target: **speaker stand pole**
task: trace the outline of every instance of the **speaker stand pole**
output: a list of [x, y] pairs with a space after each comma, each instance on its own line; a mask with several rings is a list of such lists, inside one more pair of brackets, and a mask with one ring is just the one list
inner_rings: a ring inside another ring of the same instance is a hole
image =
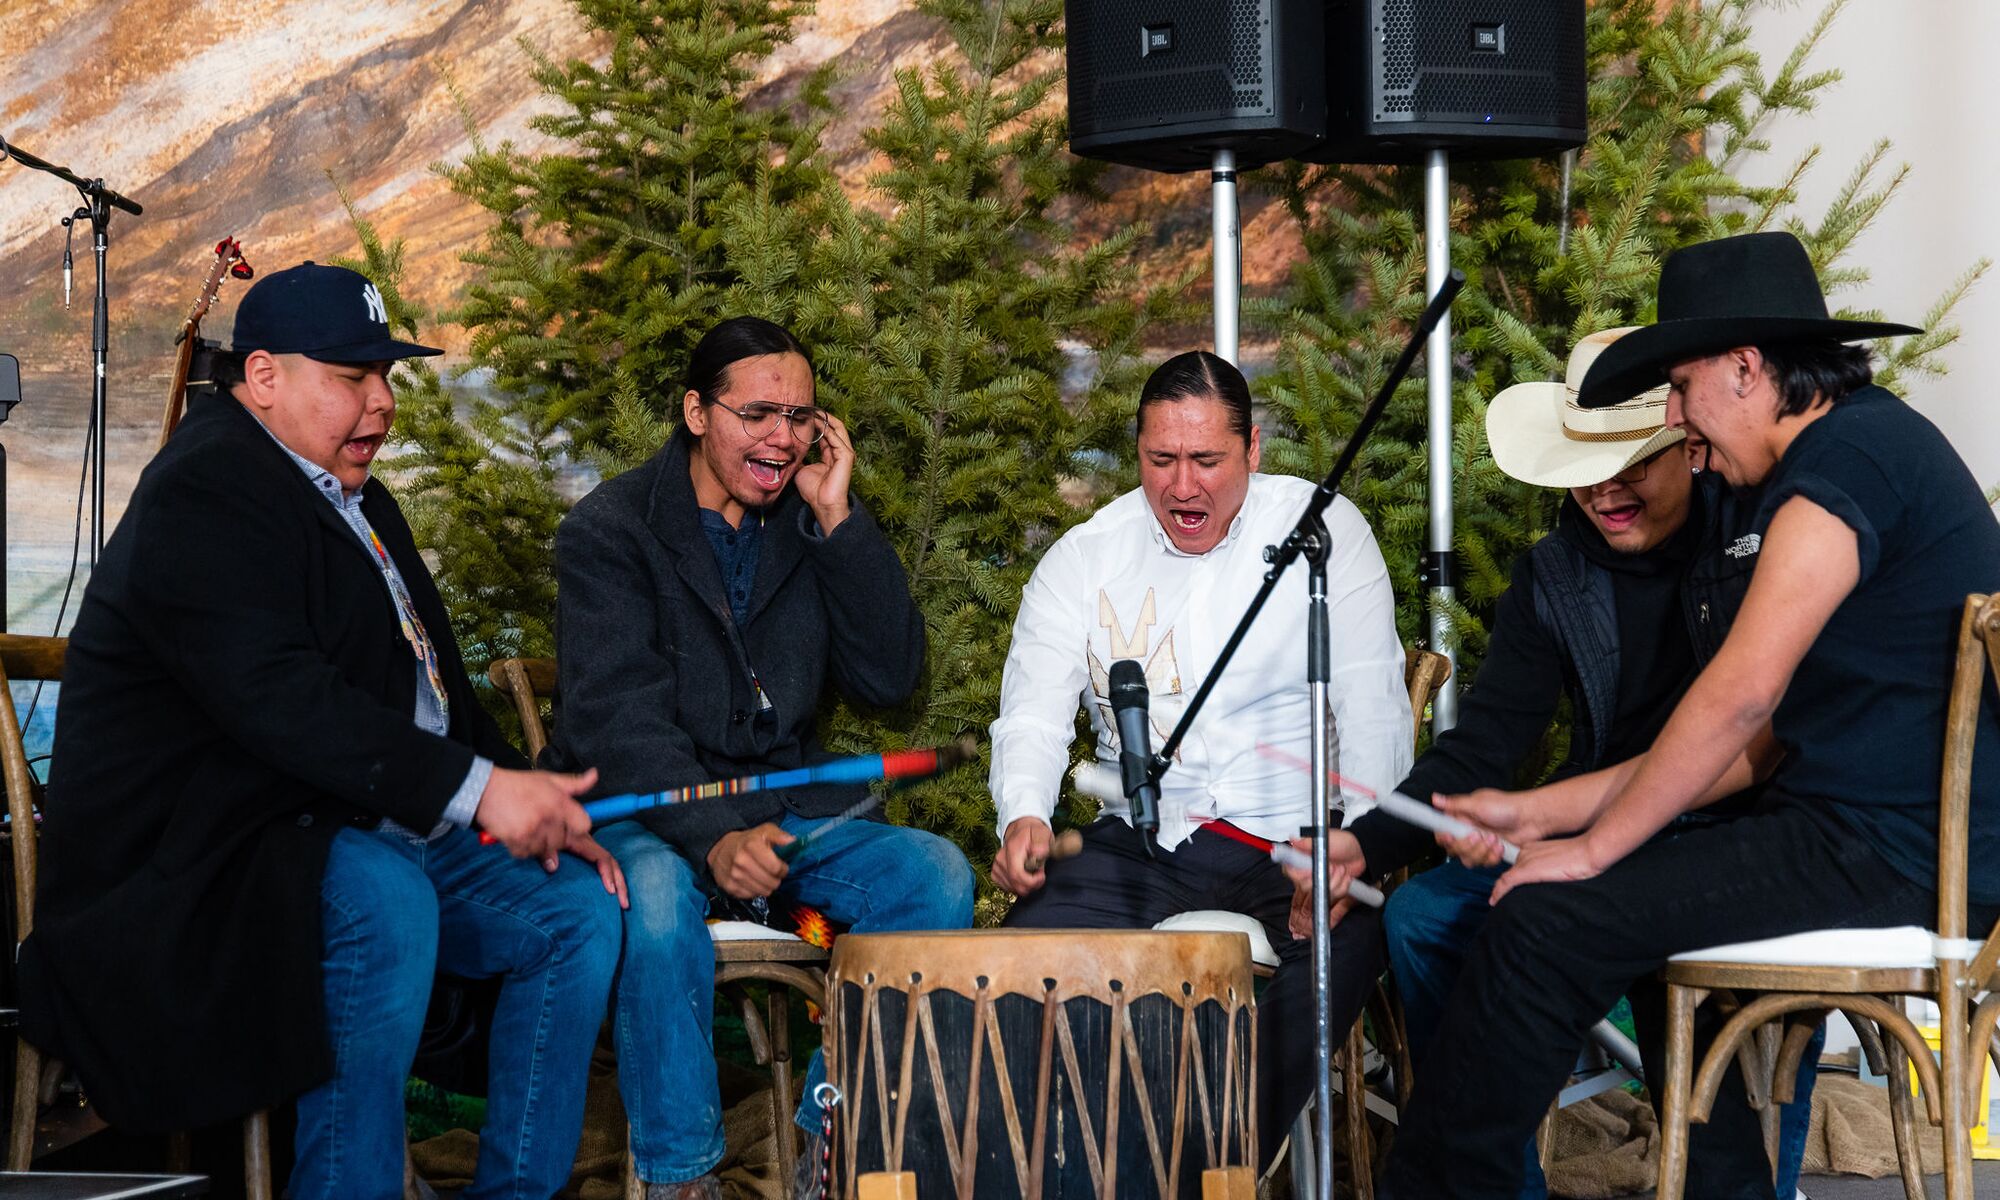
[[[1451, 335], [1448, 315], [1439, 320], [1426, 347], [1428, 414], [1429, 541], [1421, 575], [1428, 585], [1430, 648], [1451, 660], [1453, 669], [1434, 699], [1432, 727], [1435, 733], [1452, 728], [1456, 723], [1458, 678], [1449, 604], [1456, 596], [1452, 459], [1453, 426]], [[1436, 295], [1451, 272], [1448, 154], [1436, 148], [1428, 153], [1425, 177], [1426, 294]]]
[[1214, 342], [1214, 354], [1238, 366], [1241, 259], [1235, 156], [1231, 149], [1219, 149], [1214, 152], [1211, 175], [1213, 206], [1212, 254]]

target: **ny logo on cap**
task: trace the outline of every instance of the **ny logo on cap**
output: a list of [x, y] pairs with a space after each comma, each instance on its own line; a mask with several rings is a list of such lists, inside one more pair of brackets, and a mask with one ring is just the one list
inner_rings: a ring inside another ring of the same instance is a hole
[[371, 320], [386, 325], [388, 321], [385, 302], [380, 292], [373, 283], [364, 284], [363, 296]]

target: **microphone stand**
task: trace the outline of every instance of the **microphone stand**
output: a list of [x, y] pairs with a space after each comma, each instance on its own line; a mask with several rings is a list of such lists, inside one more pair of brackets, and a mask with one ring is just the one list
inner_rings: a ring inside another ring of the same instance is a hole
[[[1453, 269], [1428, 304], [1404, 348], [1326, 478], [1318, 485], [1291, 533], [1280, 544], [1265, 548], [1264, 557], [1270, 565], [1262, 584], [1168, 738], [1149, 761], [1149, 773], [1155, 785], [1171, 766], [1174, 754], [1291, 561], [1304, 556], [1308, 566], [1308, 679], [1311, 728], [1311, 783], [1314, 915], [1312, 941], [1315, 1004], [1316, 1200], [1333, 1200], [1333, 1141], [1332, 1062], [1337, 1031], [1331, 1028], [1330, 998], [1329, 872], [1326, 832], [1331, 810], [1328, 790], [1329, 750], [1324, 716], [1330, 679], [1330, 642], [1326, 566], [1330, 545], [1322, 514], [1338, 494], [1341, 483], [1431, 331], [1442, 320], [1465, 281], [1464, 273]], [[1362, 1086], [1358, 1078], [1343, 1081], [1346, 1088]]]
[[140, 204], [107, 187], [101, 178], [84, 179], [63, 167], [39, 158], [0, 138], [0, 160], [9, 159], [64, 180], [77, 188], [85, 201], [71, 219], [87, 218], [92, 226], [96, 268], [96, 283], [93, 318], [93, 390], [90, 420], [93, 432], [91, 521], [93, 536], [91, 561], [94, 566], [102, 552], [105, 536], [104, 527], [107, 425], [108, 309], [107, 274], [108, 228], [113, 207], [139, 216], [144, 210]]

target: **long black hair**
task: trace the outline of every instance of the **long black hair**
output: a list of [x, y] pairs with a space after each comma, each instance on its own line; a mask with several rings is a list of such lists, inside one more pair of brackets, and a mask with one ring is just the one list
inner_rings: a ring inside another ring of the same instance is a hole
[[728, 369], [738, 361], [771, 354], [796, 353], [812, 365], [811, 355], [797, 338], [782, 326], [760, 317], [738, 316], [723, 321], [711, 328], [699, 341], [690, 359], [686, 388], [697, 393], [704, 404], [711, 403], [728, 388]]
[[1801, 415], [1811, 407], [1816, 395], [1836, 405], [1853, 392], [1873, 382], [1872, 354], [1865, 346], [1844, 344], [1829, 338], [1786, 340], [1758, 346], [1766, 369], [1779, 394], [1778, 417]]
[[1210, 352], [1197, 350], [1176, 355], [1160, 365], [1146, 381], [1138, 402], [1137, 427], [1142, 433], [1147, 409], [1158, 404], [1193, 399], [1212, 398], [1223, 404], [1229, 413], [1228, 428], [1248, 442], [1252, 423], [1252, 404], [1247, 382], [1235, 365]]

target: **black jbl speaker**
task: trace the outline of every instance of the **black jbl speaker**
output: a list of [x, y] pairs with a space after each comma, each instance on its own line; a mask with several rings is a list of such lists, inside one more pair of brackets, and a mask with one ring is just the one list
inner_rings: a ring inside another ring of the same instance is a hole
[[1328, 116], [1327, 139], [1296, 157], [1325, 162], [1408, 162], [1436, 148], [1475, 158], [1528, 157], [1579, 146], [1586, 138], [1585, 0], [1330, 0], [1326, 7]]
[[1170, 172], [1207, 168], [1217, 148], [1235, 151], [1241, 170], [1289, 157], [1322, 139], [1326, 125], [1324, 0], [1070, 0], [1066, 3], [1070, 145], [1077, 155]]

